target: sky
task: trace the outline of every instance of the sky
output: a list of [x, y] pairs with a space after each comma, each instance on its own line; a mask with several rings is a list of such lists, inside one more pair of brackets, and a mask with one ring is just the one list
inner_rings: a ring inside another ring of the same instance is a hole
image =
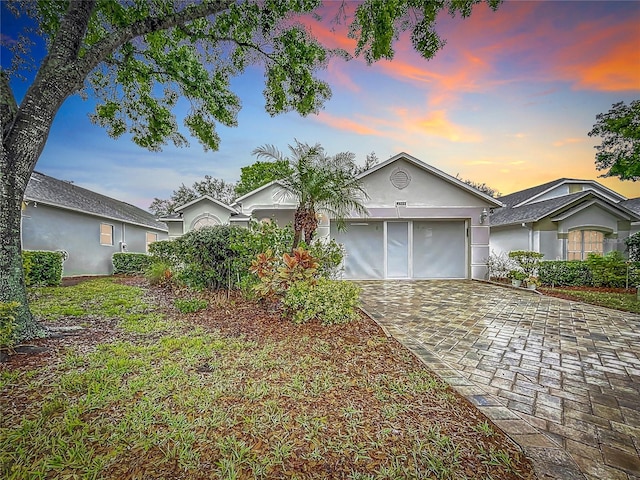
[[[241, 167], [254, 163], [253, 148], [271, 143], [283, 151], [296, 140], [311, 144], [320, 143], [330, 155], [351, 150], [361, 164], [372, 151], [382, 161], [403, 151], [449, 174], [491, 186], [504, 195], [562, 177], [596, 180], [629, 198], [640, 196], [640, 182], [623, 182], [613, 178], [600, 178], [594, 162], [598, 138], [588, 136], [598, 113], [607, 112], [616, 102], [640, 99], [640, 1], [507, 1], [495, 12], [479, 4], [467, 20], [442, 14], [436, 28], [448, 44], [429, 62], [413, 51], [406, 35], [397, 42], [395, 59], [368, 66], [363, 59], [332, 59], [320, 76], [330, 83], [333, 95], [319, 114], [302, 117], [294, 112], [270, 118], [264, 108], [264, 74], [256, 66], [233, 80], [232, 87], [243, 103], [236, 128], [216, 127], [222, 142], [219, 151], [206, 153], [195, 139], [188, 148], [165, 147], [162, 152], [150, 152], [135, 145], [125, 136], [113, 141], [102, 128], [88, 121], [96, 103], [71, 96], [60, 109], [35, 170], [147, 209], [154, 197], [166, 198], [182, 183], [189, 185], [207, 175], [229, 181], [238, 181]], [[339, 31], [314, 23], [313, 31], [325, 45], [353, 50], [354, 43]], [[18, 25], [3, 9], [1, 30], [3, 42], [11, 41]], [[15, 79], [11, 82], [19, 102], [28, 85]], [[3, 48], [3, 66], [7, 56]]]

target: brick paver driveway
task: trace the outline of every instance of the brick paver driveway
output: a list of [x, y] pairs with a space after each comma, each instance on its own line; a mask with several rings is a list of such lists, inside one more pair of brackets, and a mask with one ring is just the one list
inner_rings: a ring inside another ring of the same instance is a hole
[[446, 380], [472, 401], [525, 449], [534, 461], [542, 478], [586, 478], [590, 480], [640, 479], [640, 315], [543, 296], [533, 293], [472, 281], [358, 282], [363, 290], [362, 299], [365, 310], [394, 336], [418, 354]]

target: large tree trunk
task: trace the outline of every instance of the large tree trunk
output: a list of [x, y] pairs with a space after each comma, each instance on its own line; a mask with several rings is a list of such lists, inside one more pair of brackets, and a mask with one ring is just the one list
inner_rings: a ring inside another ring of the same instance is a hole
[[21, 249], [21, 208], [24, 191], [20, 185], [16, 185], [15, 179], [8, 171], [6, 153], [3, 148], [0, 161], [0, 202], [0, 301], [4, 302], [15, 301], [21, 304], [17, 312], [17, 329], [14, 334], [15, 340], [19, 341], [36, 337], [42, 334], [43, 330], [34, 319], [29, 310], [25, 285]]
[[300, 205], [296, 210], [294, 216], [294, 236], [292, 248], [292, 253], [298, 246], [302, 236], [302, 232], [304, 227], [305, 213], [304, 209]]

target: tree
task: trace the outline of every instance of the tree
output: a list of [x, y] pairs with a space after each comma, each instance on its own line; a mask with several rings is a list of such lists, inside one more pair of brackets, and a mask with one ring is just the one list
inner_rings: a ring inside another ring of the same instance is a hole
[[603, 140], [600, 145], [595, 146], [597, 151], [595, 163], [598, 170], [608, 170], [600, 177], [618, 177], [622, 180], [628, 180], [635, 181], [640, 179], [640, 100], [632, 100], [628, 106], [623, 102], [615, 103], [607, 113], [601, 113], [595, 116], [597, 121], [593, 128], [587, 135], [592, 136], [598, 136]]
[[275, 147], [271, 145], [256, 148], [253, 152], [258, 158], [267, 158], [277, 161], [287, 161], [291, 167], [292, 173], [280, 180], [283, 186], [282, 195], [295, 198], [298, 205], [294, 214], [294, 237], [292, 251], [297, 247], [303, 235], [306, 243], [310, 245], [317, 228], [317, 214], [326, 213], [343, 225], [345, 217], [352, 211], [365, 215], [367, 211], [362, 202], [367, 196], [360, 182], [353, 174], [355, 167], [354, 161], [355, 155], [350, 152], [343, 152], [333, 156], [328, 156], [319, 144], [311, 146], [296, 141], [295, 146], [288, 146], [292, 157], [286, 157]]
[[[294, 110], [304, 115], [317, 112], [331, 94], [328, 84], [315, 76], [332, 55], [347, 53], [325, 49], [295, 17], [303, 15], [311, 18], [321, 0], [267, 0], [263, 1], [203, 0], [196, 2], [177, 0], [91, 0], [45, 1], [11, 0], [3, 4], [17, 17], [26, 15], [36, 23], [35, 31], [25, 33], [12, 49], [11, 68], [0, 70], [0, 123], [2, 134], [0, 159], [0, 301], [17, 301], [21, 305], [17, 313], [17, 338], [24, 339], [38, 335], [39, 327], [29, 312], [22, 267], [20, 235], [21, 205], [27, 183], [44, 147], [54, 118], [66, 99], [73, 94], [91, 95], [99, 101], [91, 120], [104, 127], [115, 139], [127, 133], [136, 144], [151, 150], [158, 150], [169, 141], [178, 146], [188, 145], [178, 126], [173, 110], [180, 98], [189, 100], [191, 109], [184, 119], [184, 128], [207, 149], [217, 149], [219, 140], [215, 124], [236, 126], [240, 101], [230, 88], [230, 80], [252, 64], [261, 64], [265, 70], [266, 111], [273, 115]], [[435, 19], [441, 9], [466, 17], [480, 0], [399, 0], [392, 2], [366, 0], [354, 10], [348, 34], [357, 40], [355, 54], [364, 56], [367, 62], [394, 58], [393, 46], [402, 31], [410, 31], [412, 44], [426, 59], [431, 58], [443, 44], [435, 29]], [[24, 66], [35, 68], [36, 73], [19, 105], [10, 84], [10, 75], [20, 76]], [[46, 42], [46, 57], [30, 63], [29, 34], [41, 37]], [[485, 0], [495, 10], [500, 0]]]
[[183, 184], [177, 189], [173, 191], [169, 199], [163, 199], [155, 198], [149, 207], [149, 209], [155, 216], [159, 217], [170, 214], [175, 212], [175, 208], [197, 199], [203, 196], [207, 195], [225, 204], [230, 205], [235, 200], [235, 184], [206, 175], [203, 180], [194, 182], [191, 188]]
[[498, 190], [491, 187], [485, 183], [481, 183], [468, 179], [464, 179], [457, 175], [456, 174], [456, 178], [460, 180], [466, 184], [482, 192], [495, 198], [501, 197], [501, 193]]
[[235, 190], [235, 194], [240, 197], [272, 181], [283, 178], [291, 174], [292, 170], [289, 164], [286, 160], [267, 162], [258, 161], [248, 166], [241, 168], [241, 173], [240, 180], [236, 185]]

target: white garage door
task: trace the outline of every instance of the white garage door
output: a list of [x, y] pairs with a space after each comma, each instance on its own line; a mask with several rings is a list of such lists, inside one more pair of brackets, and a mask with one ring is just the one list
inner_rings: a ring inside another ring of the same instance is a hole
[[466, 227], [464, 221], [363, 221], [359, 222], [348, 222], [346, 231], [340, 233], [332, 222], [331, 229], [331, 237], [345, 246], [344, 277], [348, 279], [405, 279], [409, 278], [422, 279], [449, 279], [467, 278], [467, 258]]

